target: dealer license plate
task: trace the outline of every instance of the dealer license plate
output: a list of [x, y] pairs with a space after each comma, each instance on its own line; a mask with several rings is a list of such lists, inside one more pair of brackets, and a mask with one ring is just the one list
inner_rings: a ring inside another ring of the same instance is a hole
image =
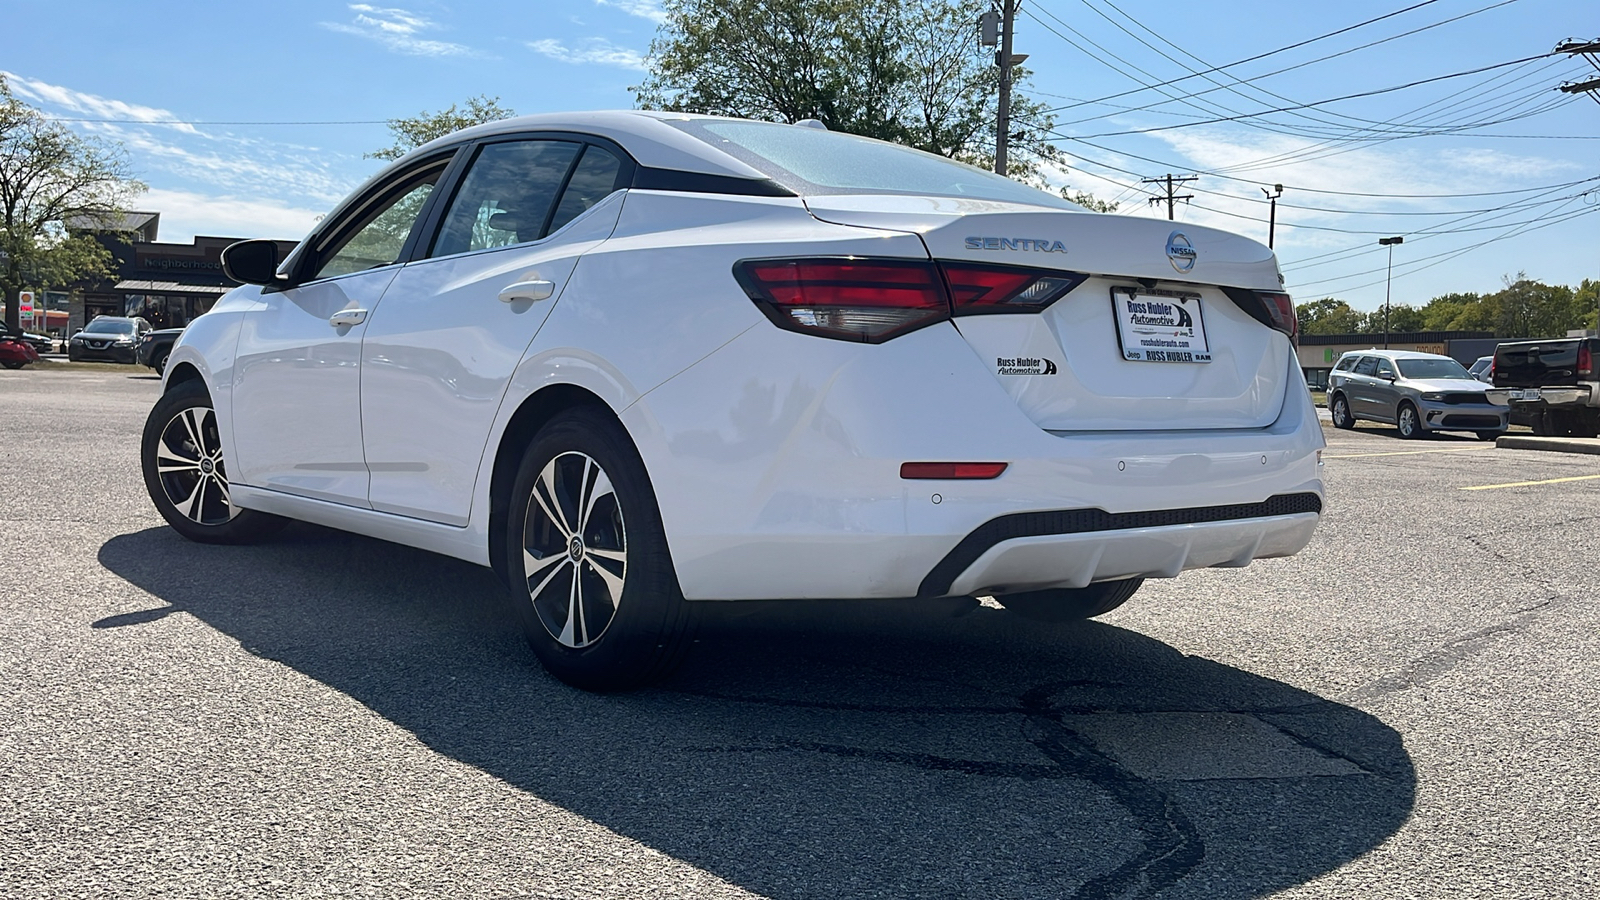
[[1125, 360], [1188, 363], [1210, 363], [1211, 357], [1204, 326], [1200, 297], [1193, 295], [1159, 294], [1143, 292], [1132, 288], [1113, 288], [1112, 295], [1121, 349]]
[[1519, 400], [1537, 400], [1541, 399], [1541, 393], [1540, 389], [1525, 389], [1523, 390], [1512, 390], [1508, 392], [1509, 398]]

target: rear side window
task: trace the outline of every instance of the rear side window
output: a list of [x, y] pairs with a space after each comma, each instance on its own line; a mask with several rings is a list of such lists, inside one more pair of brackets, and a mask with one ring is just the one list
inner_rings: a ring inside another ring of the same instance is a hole
[[1354, 370], [1355, 374], [1370, 376], [1376, 375], [1378, 363], [1377, 357], [1362, 357], [1360, 361], [1356, 366]]
[[1335, 368], [1339, 371], [1348, 371], [1354, 367], [1359, 357], [1347, 356], [1339, 360]]
[[545, 140], [527, 140], [488, 144], [481, 148], [466, 174], [451, 203], [429, 256], [435, 257], [524, 243], [542, 238], [562, 186], [583, 145], [577, 143]]
[[615, 155], [599, 147], [590, 145], [586, 148], [570, 179], [550, 224], [549, 231], [553, 233], [616, 190], [621, 163]]

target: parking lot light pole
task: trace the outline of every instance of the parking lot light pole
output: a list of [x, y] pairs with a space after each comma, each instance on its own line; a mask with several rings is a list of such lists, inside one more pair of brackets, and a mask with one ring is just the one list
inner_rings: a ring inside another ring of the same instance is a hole
[[1402, 244], [1404, 240], [1402, 236], [1393, 236], [1395, 237], [1380, 238], [1377, 244], [1389, 247], [1388, 272], [1386, 276], [1386, 293], [1384, 313], [1384, 350], [1389, 348], [1389, 322], [1392, 273], [1393, 245]]

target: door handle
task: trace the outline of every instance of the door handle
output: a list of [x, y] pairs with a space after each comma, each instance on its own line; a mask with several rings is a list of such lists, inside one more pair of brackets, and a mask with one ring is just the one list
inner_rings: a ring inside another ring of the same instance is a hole
[[337, 327], [353, 326], [363, 323], [368, 313], [367, 309], [346, 309], [336, 312], [329, 320], [330, 325]]
[[520, 300], [535, 301], [547, 299], [553, 295], [555, 287], [553, 282], [546, 280], [533, 280], [511, 284], [501, 289], [498, 295], [500, 301], [509, 303]]

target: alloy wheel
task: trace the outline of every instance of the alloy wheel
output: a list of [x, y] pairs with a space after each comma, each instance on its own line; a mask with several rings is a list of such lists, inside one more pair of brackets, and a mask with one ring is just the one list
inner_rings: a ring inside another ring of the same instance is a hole
[[239, 514], [240, 509], [232, 504], [214, 411], [206, 407], [194, 406], [179, 410], [164, 427], [156, 446], [158, 476], [166, 497], [182, 516], [198, 524], [212, 526], [227, 523]]
[[581, 452], [571, 451], [559, 454], [545, 464], [534, 484], [523, 531], [523, 568], [529, 598], [542, 625], [562, 646], [578, 650], [599, 641], [614, 619], [621, 600], [628, 561], [623, 516], [611, 479], [593, 458]]

